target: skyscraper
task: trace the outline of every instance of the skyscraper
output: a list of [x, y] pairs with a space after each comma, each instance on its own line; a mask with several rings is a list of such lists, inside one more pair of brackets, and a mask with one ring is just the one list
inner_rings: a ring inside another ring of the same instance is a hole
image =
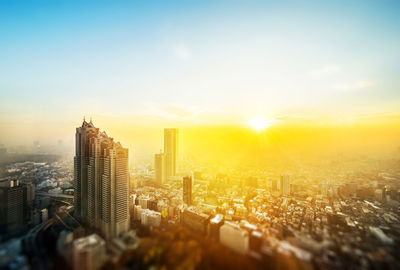
[[164, 131], [164, 152], [166, 156], [166, 172], [167, 176], [172, 176], [176, 175], [177, 160], [178, 150], [178, 129], [176, 128], [165, 128]]
[[155, 154], [154, 169], [155, 167], [155, 181], [160, 185], [164, 184], [166, 181], [167, 174], [166, 167], [166, 161], [165, 154], [161, 153], [157, 154]]
[[76, 188], [75, 195], [75, 203], [76, 215], [83, 223], [101, 231], [103, 235], [106, 239], [112, 238], [129, 229], [129, 183], [128, 160], [128, 149], [122, 147], [120, 143], [115, 141], [104, 132], [99, 132], [99, 129], [94, 127], [93, 122], [88, 123], [84, 120], [82, 126], [77, 128], [76, 137], [76, 153], [74, 167], [74, 183]]
[[192, 177], [190, 176], [187, 176], [183, 177], [183, 200], [187, 205], [191, 205], [192, 203]]
[[280, 185], [280, 190], [282, 195], [290, 195], [290, 176], [286, 174], [282, 175], [281, 174]]
[[88, 123], [84, 120], [81, 127], [76, 128], [76, 137], [75, 135], [76, 143], [76, 154], [74, 158], [74, 202], [75, 212], [76, 216], [84, 222], [87, 222], [88, 211], [88, 176], [89, 154], [89, 143], [90, 139], [98, 135], [99, 129], [94, 127], [92, 122]]

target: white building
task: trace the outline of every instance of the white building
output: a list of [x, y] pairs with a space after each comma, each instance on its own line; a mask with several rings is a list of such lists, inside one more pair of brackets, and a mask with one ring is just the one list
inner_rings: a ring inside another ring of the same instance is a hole
[[73, 242], [73, 264], [75, 270], [94, 270], [100, 268], [104, 262], [105, 252], [105, 241], [101, 237], [96, 234], [89, 235], [91, 236], [84, 237], [77, 239]]
[[159, 227], [161, 223], [161, 213], [159, 213], [159, 212], [147, 209], [143, 209], [141, 213], [141, 224], [147, 226]]
[[249, 240], [249, 236], [248, 231], [247, 231], [243, 229], [238, 225], [227, 221], [221, 226], [220, 231], [220, 243], [236, 252], [243, 254], [246, 254], [248, 251]]

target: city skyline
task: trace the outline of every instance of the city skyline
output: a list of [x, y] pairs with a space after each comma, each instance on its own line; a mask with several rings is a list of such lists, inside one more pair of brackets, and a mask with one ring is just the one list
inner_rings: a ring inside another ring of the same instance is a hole
[[0, 1], [0, 269], [27, 270], [175, 269], [378, 270], [400, 269], [400, 151], [400, 0], [277, 1], [273, 0], [173, 0], [169, 1], [79, 0]]

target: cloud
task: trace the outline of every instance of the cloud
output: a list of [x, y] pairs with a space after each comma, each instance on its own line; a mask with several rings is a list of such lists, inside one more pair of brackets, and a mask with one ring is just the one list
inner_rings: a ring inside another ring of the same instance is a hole
[[179, 44], [177, 44], [174, 49], [174, 55], [178, 58], [183, 61], [187, 61], [191, 59], [192, 58], [192, 54], [188, 47], [185, 45], [181, 43]]
[[318, 77], [325, 76], [338, 73], [341, 72], [341, 68], [339, 66], [333, 65], [335, 66], [327, 66], [320, 68], [312, 70], [309, 74], [314, 77]]
[[362, 80], [354, 82], [343, 84], [339, 84], [334, 87], [336, 89], [345, 91], [350, 90], [355, 90], [367, 88], [373, 85], [374, 84], [370, 81]]

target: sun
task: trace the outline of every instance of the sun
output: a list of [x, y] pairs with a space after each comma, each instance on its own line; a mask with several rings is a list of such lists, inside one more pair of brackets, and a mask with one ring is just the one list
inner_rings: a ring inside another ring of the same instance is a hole
[[258, 131], [262, 131], [266, 129], [271, 126], [271, 121], [268, 121], [262, 118], [254, 118], [250, 120], [249, 120], [248, 124], [255, 130]]

